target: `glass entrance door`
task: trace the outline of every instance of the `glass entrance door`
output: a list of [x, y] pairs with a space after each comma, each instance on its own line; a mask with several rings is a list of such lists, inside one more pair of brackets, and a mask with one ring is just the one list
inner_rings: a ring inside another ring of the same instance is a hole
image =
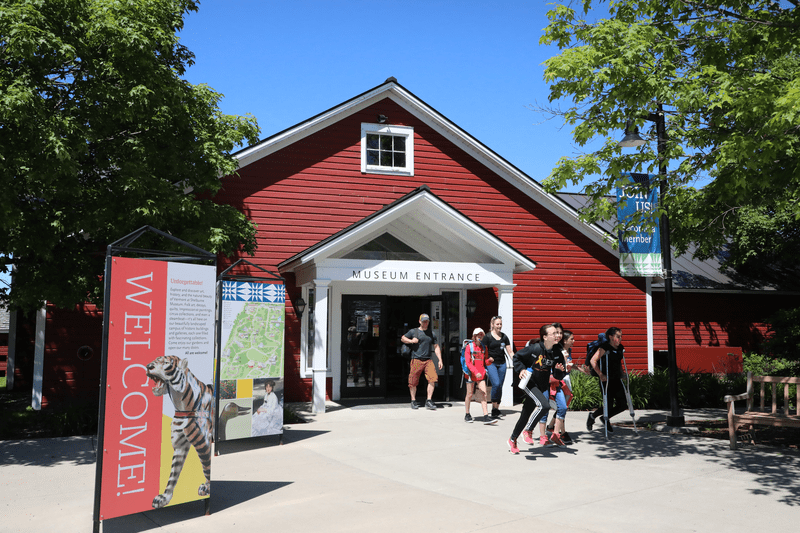
[[460, 368], [459, 353], [460, 345], [458, 323], [458, 293], [444, 293], [439, 296], [396, 296], [342, 295], [342, 316], [341, 349], [342, 357], [340, 394], [342, 398], [408, 398], [408, 386], [409, 363], [400, 355], [401, 337], [410, 329], [418, 326], [419, 314], [426, 313], [432, 317], [431, 329], [435, 331], [444, 360], [444, 366], [434, 398], [440, 401], [450, 399], [450, 395], [456, 392], [458, 385], [452, 386], [453, 364]]
[[341, 396], [345, 398], [386, 397], [386, 339], [385, 324], [386, 296], [366, 296], [344, 295], [342, 299], [342, 357]]

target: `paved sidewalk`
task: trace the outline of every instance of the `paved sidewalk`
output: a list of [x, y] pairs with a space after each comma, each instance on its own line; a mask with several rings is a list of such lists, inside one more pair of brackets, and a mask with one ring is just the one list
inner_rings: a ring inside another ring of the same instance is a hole
[[[281, 446], [275, 437], [223, 443], [212, 464], [211, 516], [203, 516], [202, 501], [108, 520], [101, 525], [104, 533], [159, 532], [313, 531], [336, 532], [480, 531], [489, 533], [528, 529], [565, 532], [714, 532], [790, 531], [796, 526], [800, 499], [800, 456], [757, 447], [729, 451], [728, 442], [690, 436], [618, 428], [607, 442], [598, 423], [590, 434], [585, 429], [586, 413], [568, 413], [567, 429], [577, 442], [569, 448], [522, 447], [520, 455], [512, 455], [505, 444], [520, 409], [505, 409], [506, 417], [494, 426], [463, 423], [463, 403], [453, 402], [433, 411], [413, 411], [405, 404], [345, 408], [332, 403], [327, 414], [309, 416], [309, 423], [288, 426]], [[0, 532], [91, 532], [95, 474], [94, 439], [86, 437], [0, 442]], [[640, 411], [638, 417], [656, 423], [666, 413]], [[721, 415], [718, 410], [686, 413], [687, 417]], [[616, 418], [630, 420], [626, 413]]]

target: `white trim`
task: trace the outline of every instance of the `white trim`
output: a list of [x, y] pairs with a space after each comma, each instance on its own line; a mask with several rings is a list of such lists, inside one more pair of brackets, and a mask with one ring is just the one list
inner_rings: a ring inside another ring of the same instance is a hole
[[[414, 176], [414, 127], [380, 124], [361, 123], [361, 173], [392, 175]], [[406, 167], [389, 167], [378, 165], [367, 165], [367, 145], [366, 138], [368, 133], [373, 133], [405, 138], [406, 142]]]
[[43, 377], [44, 361], [45, 333], [46, 319], [46, 305], [37, 312], [36, 316], [34, 354], [34, 365], [32, 395], [32, 401], [31, 405], [34, 410], [41, 410], [42, 404]]
[[314, 279], [315, 294], [314, 303], [314, 330], [315, 342], [312, 365], [312, 413], [325, 413], [325, 406], [326, 384], [328, 372], [327, 365], [330, 336], [331, 331], [328, 327], [330, 311], [331, 292], [330, 280], [320, 279]]
[[646, 325], [647, 337], [647, 351], [648, 373], [654, 373], [654, 332], [653, 309], [652, 284], [652, 278], [647, 276], [645, 291], [646, 315], [647, 327]]
[[[498, 294], [498, 315], [503, 317], [503, 327], [502, 332], [508, 336], [512, 352], [514, 344], [514, 312], [513, 297], [515, 284], [497, 286]], [[513, 407], [513, 364], [511, 360], [507, 360], [507, 369], [502, 387], [502, 392], [500, 405], [506, 407]], [[506, 352], [503, 356], [508, 357]]]

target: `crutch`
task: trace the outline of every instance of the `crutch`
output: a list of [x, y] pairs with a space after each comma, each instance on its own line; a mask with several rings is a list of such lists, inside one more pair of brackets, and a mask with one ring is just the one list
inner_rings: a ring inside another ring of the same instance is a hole
[[605, 434], [606, 441], [608, 438], [608, 427], [609, 423], [608, 416], [608, 397], [607, 399], [608, 381], [609, 377], [608, 372], [608, 352], [606, 351], [604, 355], [606, 359], [606, 363], [605, 368], [606, 370], [605, 375], [606, 377], [605, 386], [602, 384], [604, 383], [601, 379], [600, 382], [603, 399], [603, 423]]
[[633, 424], [635, 434], [638, 436], [638, 430], [636, 425], [635, 412], [630, 392], [630, 387], [629, 376], [627, 367], [625, 359], [623, 354], [623, 364], [625, 369], [625, 373], [626, 379], [624, 380], [621, 379], [622, 385], [625, 392], [627, 402], [630, 414]]

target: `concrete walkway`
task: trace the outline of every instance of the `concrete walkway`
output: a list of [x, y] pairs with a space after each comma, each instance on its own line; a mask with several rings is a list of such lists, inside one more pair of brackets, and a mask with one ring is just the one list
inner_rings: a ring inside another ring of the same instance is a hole
[[[800, 456], [758, 446], [730, 452], [727, 441], [672, 434], [618, 428], [607, 442], [599, 423], [591, 434], [585, 428], [586, 413], [568, 413], [566, 427], [577, 443], [567, 448], [522, 447], [520, 455], [511, 455], [505, 445], [520, 408], [505, 409], [506, 417], [494, 426], [464, 423], [463, 403], [453, 402], [433, 411], [413, 411], [405, 404], [346, 408], [330, 403], [328, 412], [287, 428], [282, 446], [276, 437], [222, 443], [212, 465], [211, 516], [204, 516], [202, 501], [103, 521], [101, 530], [107, 533], [158, 532], [404, 532], [410, 531], [501, 532], [529, 530], [556, 532], [714, 532], [791, 531], [797, 526], [800, 507]], [[96, 440], [89, 437], [0, 442], [0, 532], [92, 532]], [[641, 411], [637, 415], [654, 423], [664, 419], [666, 413]], [[720, 415], [721, 411], [686, 413], [687, 418]]]

